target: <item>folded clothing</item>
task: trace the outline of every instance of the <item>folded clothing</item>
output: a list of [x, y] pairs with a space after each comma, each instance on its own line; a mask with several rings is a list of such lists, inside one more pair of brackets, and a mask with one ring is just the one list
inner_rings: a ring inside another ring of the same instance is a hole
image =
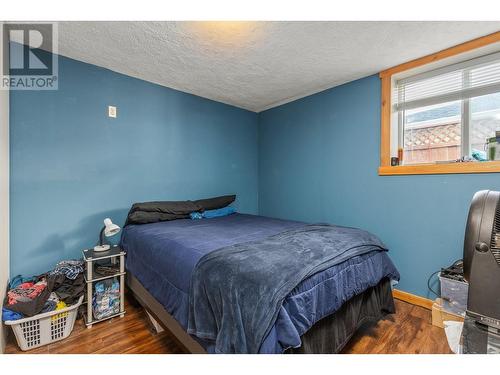
[[14, 288], [9, 290], [7, 294], [8, 300], [8, 305], [12, 305], [21, 302], [30, 302], [41, 294], [47, 286], [47, 282], [44, 280], [35, 283], [31, 282], [26, 282], [21, 284]]
[[78, 275], [84, 271], [84, 260], [65, 260], [56, 264], [55, 268], [50, 273], [50, 275], [54, 275], [61, 274], [66, 276], [67, 278], [72, 280], [76, 279]]
[[189, 217], [193, 220], [195, 220], [205, 218], [211, 218], [227, 216], [232, 214], [236, 212], [234, 208], [229, 206], [223, 208], [211, 210], [207, 210], [203, 212], [192, 212]]
[[41, 278], [36, 283], [30, 282], [23, 283], [12, 289], [7, 292], [6, 300], [4, 303], [5, 308], [12, 311], [22, 314], [24, 316], [32, 316], [38, 314], [43, 308], [50, 294], [47, 282], [45, 278]]

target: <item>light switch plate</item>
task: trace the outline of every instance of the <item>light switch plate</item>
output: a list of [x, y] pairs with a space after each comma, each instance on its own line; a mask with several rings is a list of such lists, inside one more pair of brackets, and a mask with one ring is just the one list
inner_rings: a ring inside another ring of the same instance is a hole
[[108, 106], [108, 116], [112, 118], [116, 118], [117, 116], [117, 110], [116, 106]]

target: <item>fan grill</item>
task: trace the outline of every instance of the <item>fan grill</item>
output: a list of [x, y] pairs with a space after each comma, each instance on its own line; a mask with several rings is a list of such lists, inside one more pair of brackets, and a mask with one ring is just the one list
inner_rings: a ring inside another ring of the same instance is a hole
[[498, 265], [500, 266], [500, 200], [499, 200], [496, 207], [492, 234], [490, 248], [493, 255]]

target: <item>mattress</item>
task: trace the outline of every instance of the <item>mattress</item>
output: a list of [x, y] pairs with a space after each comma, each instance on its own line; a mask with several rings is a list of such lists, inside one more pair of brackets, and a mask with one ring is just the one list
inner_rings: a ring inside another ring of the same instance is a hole
[[[206, 254], [223, 247], [245, 242], [257, 240], [288, 230], [303, 226], [304, 223], [243, 214], [234, 214], [229, 216], [211, 219], [193, 220], [187, 219], [139, 225], [129, 225], [124, 228], [121, 239], [121, 245], [127, 253], [126, 267], [181, 325], [186, 329], [188, 317], [188, 297], [191, 275], [199, 259]], [[319, 320], [337, 311], [345, 301], [375, 285], [384, 278], [399, 279], [399, 274], [386, 253], [375, 250], [353, 258], [303, 280], [286, 298], [280, 311], [276, 322], [260, 348], [260, 353], [281, 353], [289, 348], [301, 347], [301, 336]], [[208, 352], [212, 351], [213, 346], [211, 342], [201, 342]]]

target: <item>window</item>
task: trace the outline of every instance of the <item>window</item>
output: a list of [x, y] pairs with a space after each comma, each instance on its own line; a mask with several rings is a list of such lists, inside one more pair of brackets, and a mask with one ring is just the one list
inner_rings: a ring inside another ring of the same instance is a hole
[[[491, 172], [500, 172], [500, 160], [494, 160], [488, 150], [488, 142], [500, 135], [500, 32], [499, 32], [390, 69], [380, 73], [382, 86], [381, 166], [378, 174], [462, 173]], [[398, 160], [397, 167], [390, 164]]]
[[398, 131], [400, 135], [397, 148], [403, 150], [401, 164], [406, 165], [453, 161], [461, 158], [484, 161], [488, 159], [487, 148], [488, 139], [495, 137], [496, 131], [500, 131], [500, 52], [485, 56], [406, 78], [396, 81], [395, 99], [395, 110], [398, 116]]

